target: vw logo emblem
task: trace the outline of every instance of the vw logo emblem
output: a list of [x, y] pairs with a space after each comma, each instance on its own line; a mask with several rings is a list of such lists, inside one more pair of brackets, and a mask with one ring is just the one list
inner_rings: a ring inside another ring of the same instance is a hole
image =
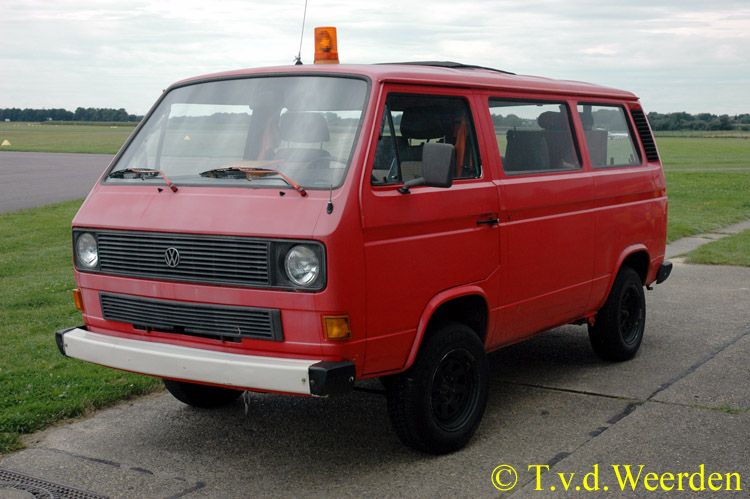
[[168, 247], [165, 252], [164, 259], [167, 266], [171, 268], [175, 268], [179, 266], [180, 260], [180, 255], [178, 250], [174, 247]]

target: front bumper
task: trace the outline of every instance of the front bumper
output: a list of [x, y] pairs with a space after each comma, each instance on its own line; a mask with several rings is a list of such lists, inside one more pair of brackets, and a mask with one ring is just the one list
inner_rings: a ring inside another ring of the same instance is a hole
[[351, 391], [356, 377], [355, 364], [349, 360], [337, 362], [243, 355], [116, 337], [92, 332], [82, 327], [60, 330], [55, 333], [57, 345], [63, 355], [109, 367], [153, 376], [242, 388], [326, 397]]

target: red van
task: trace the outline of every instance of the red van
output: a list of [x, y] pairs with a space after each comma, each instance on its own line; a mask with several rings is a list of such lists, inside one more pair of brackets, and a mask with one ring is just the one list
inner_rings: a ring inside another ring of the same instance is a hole
[[165, 91], [93, 189], [73, 221], [76, 297], [85, 325], [55, 333], [62, 354], [106, 366], [163, 378], [167, 389], [180, 401], [200, 408], [231, 403], [246, 390], [324, 397], [349, 392], [358, 380], [379, 377], [384, 383], [393, 429], [405, 444], [428, 453], [446, 453], [466, 445], [480, 423], [488, 396], [488, 352], [569, 323], [587, 324], [594, 352], [605, 360], [620, 361], [634, 357], [641, 343], [645, 322], [644, 287], [667, 279], [672, 264], [664, 262], [667, 210], [664, 174], [651, 130], [637, 98], [631, 93], [578, 82], [553, 80], [452, 63], [298, 66], [222, 73], [179, 82]]

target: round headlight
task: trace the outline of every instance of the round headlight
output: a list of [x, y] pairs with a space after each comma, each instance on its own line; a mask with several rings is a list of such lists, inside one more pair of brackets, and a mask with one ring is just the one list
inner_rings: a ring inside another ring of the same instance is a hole
[[86, 268], [91, 269], [97, 266], [98, 262], [98, 251], [96, 239], [91, 233], [83, 233], [78, 238], [76, 244], [76, 254], [77, 260], [80, 266]]
[[320, 261], [314, 250], [309, 247], [302, 245], [298, 245], [291, 248], [286, 255], [285, 260], [285, 268], [288, 278], [295, 284], [299, 286], [310, 286], [317, 278], [320, 272]]

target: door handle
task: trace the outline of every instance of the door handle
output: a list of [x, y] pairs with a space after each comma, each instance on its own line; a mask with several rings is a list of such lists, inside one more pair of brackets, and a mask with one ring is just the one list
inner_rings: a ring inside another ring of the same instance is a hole
[[477, 225], [495, 225], [499, 223], [499, 218], [489, 218], [491, 219], [481, 220], [477, 221]]

